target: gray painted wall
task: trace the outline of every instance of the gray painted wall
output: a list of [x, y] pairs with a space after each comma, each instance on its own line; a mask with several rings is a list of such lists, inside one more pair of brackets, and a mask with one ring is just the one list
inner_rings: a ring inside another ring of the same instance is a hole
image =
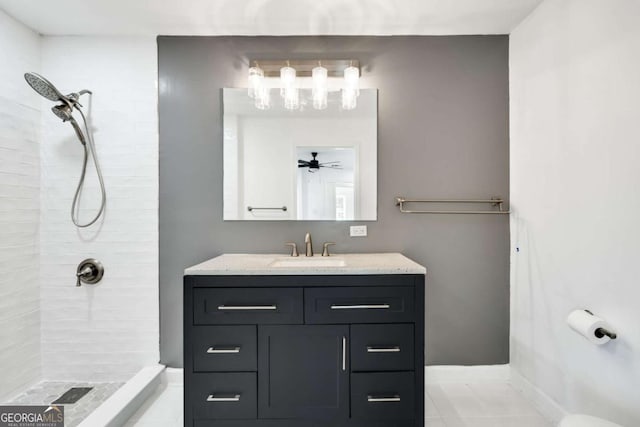
[[[160, 193], [160, 246], [161, 362], [173, 366], [182, 366], [182, 269], [225, 252], [286, 253], [283, 242], [293, 240], [302, 243], [305, 232], [310, 231], [315, 242], [336, 241], [335, 252], [401, 252], [427, 267], [426, 312], [426, 360], [428, 364], [495, 364], [508, 362], [509, 314], [509, 232], [507, 215], [401, 215], [394, 203], [394, 196], [445, 198], [484, 198], [496, 195], [508, 198], [508, 36], [459, 36], [455, 37], [159, 37]], [[367, 222], [369, 238], [348, 238], [349, 222], [222, 222], [222, 112], [221, 87], [245, 87], [248, 58], [357, 58], [363, 66], [362, 86], [379, 88], [378, 195], [378, 222]]]

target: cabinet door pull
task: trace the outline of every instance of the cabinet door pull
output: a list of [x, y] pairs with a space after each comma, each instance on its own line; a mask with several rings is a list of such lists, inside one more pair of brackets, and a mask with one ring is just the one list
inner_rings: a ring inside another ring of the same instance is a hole
[[398, 346], [386, 347], [380, 347], [368, 346], [367, 348], [367, 352], [370, 353], [397, 353], [401, 351], [400, 347]]
[[240, 394], [214, 395], [212, 394], [207, 397], [207, 402], [236, 402], [240, 401]]
[[401, 400], [400, 396], [399, 395], [387, 396], [376, 396], [368, 395], [367, 397], [367, 401], [370, 402], [400, 402]]
[[346, 337], [343, 336], [342, 341], [342, 370], [345, 371], [346, 371], [346, 355], [347, 341]]
[[240, 348], [241, 347], [238, 346], [234, 347], [212, 347], [208, 348], [207, 353], [210, 354], [225, 354], [240, 353]]
[[247, 311], [256, 310], [276, 310], [278, 306], [274, 305], [266, 305], [244, 306], [239, 306], [223, 305], [219, 305], [217, 309], [222, 311], [226, 310], [235, 311], [249, 310]]
[[333, 310], [357, 309], [389, 309], [391, 306], [388, 304], [372, 304], [350, 305], [344, 305], [334, 304], [329, 307]]

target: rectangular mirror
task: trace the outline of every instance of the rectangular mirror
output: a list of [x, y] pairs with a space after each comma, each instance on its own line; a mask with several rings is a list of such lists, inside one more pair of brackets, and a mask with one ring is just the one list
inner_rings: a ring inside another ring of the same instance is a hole
[[314, 110], [311, 105], [311, 89], [300, 89], [301, 106], [299, 110], [285, 110], [278, 89], [271, 89], [271, 108], [266, 110], [256, 108], [246, 89], [224, 88], [223, 93], [224, 115], [224, 220], [377, 220], [377, 89], [361, 89], [356, 108], [352, 110], [342, 110], [340, 91], [329, 92], [328, 107], [323, 110]]

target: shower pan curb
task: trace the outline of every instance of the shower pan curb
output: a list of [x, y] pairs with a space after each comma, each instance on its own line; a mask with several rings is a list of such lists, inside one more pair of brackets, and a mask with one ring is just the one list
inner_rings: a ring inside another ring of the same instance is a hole
[[77, 426], [80, 427], [118, 427], [123, 425], [140, 407], [159, 385], [161, 381], [161, 374], [166, 369], [164, 365], [159, 364], [157, 365], [144, 367], [132, 378], [121, 387]]

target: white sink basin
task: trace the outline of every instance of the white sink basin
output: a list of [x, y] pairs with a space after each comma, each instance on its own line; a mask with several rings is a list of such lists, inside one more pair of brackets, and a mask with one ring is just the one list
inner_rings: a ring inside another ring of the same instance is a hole
[[298, 258], [293, 257], [289, 258], [277, 259], [269, 265], [274, 268], [283, 267], [281, 268], [312, 267], [320, 268], [327, 267], [345, 267], [346, 263], [344, 259], [336, 257], [315, 258], [299, 257]]

